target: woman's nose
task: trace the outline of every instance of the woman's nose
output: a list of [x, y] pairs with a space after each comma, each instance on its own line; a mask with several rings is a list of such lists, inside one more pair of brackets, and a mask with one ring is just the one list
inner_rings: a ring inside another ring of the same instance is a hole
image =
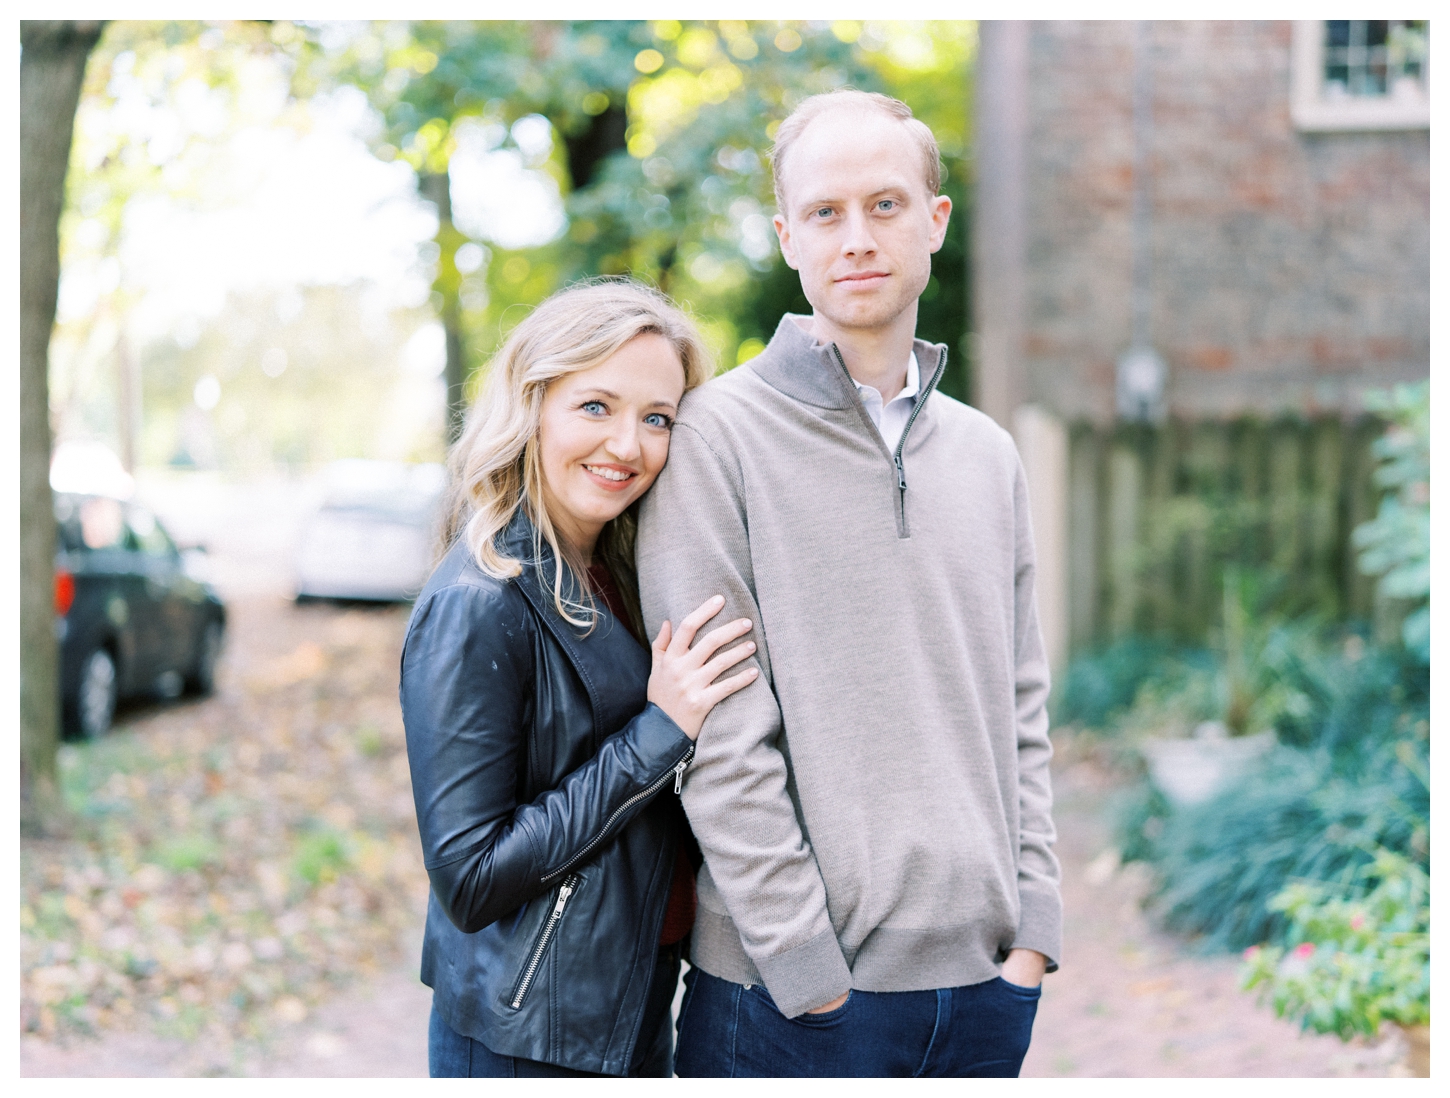
[[624, 423], [610, 435], [606, 443], [606, 448], [610, 455], [623, 462], [631, 462], [637, 459], [640, 453], [639, 436], [637, 426], [632, 423]]

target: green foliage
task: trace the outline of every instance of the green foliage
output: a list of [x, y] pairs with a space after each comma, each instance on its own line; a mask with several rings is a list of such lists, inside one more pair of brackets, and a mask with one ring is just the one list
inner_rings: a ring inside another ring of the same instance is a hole
[[1286, 690], [1299, 700], [1280, 711], [1280, 739], [1300, 745], [1276, 747], [1258, 768], [1208, 803], [1176, 809], [1146, 782], [1126, 800], [1119, 822], [1125, 857], [1149, 861], [1156, 871], [1155, 904], [1170, 928], [1202, 936], [1206, 947], [1234, 949], [1283, 938], [1288, 922], [1270, 903], [1289, 880], [1349, 883], [1381, 848], [1424, 863], [1428, 857], [1429, 781], [1428, 670], [1400, 652], [1373, 649], [1359, 654], [1351, 644], [1349, 654], [1332, 657], [1321, 650], [1274, 656], [1282, 668], [1298, 660], [1297, 678], [1286, 678]]
[[1076, 723], [1091, 729], [1110, 729], [1134, 707], [1144, 689], [1177, 691], [1190, 669], [1204, 665], [1206, 653], [1176, 647], [1164, 639], [1132, 634], [1096, 651], [1078, 657], [1069, 665], [1060, 688], [1053, 719], [1054, 724]]
[[1410, 611], [1401, 628], [1405, 645], [1428, 664], [1429, 658], [1430, 545], [1430, 430], [1429, 379], [1414, 385], [1403, 385], [1388, 393], [1378, 394], [1366, 402], [1392, 423], [1374, 449], [1381, 463], [1375, 474], [1376, 483], [1387, 490], [1376, 517], [1355, 529], [1352, 541], [1361, 551], [1359, 566], [1365, 574], [1379, 576], [1380, 590], [1386, 596], [1407, 601]]
[[332, 829], [323, 828], [302, 835], [296, 842], [293, 853], [292, 868], [295, 875], [313, 886], [335, 880], [352, 861], [352, 844], [348, 837]]
[[361, 726], [357, 731], [357, 746], [360, 753], [369, 758], [374, 758], [381, 754], [385, 746], [381, 731], [375, 724], [369, 723]]
[[[514, 252], [490, 246], [482, 268], [461, 272], [453, 262], [466, 237], [440, 228], [435, 291], [439, 309], [460, 302], [470, 371], [479, 368], [526, 306], [579, 276], [627, 272], [651, 282], [693, 308], [724, 367], [733, 366], [770, 335], [784, 310], [807, 311], [796, 276], [780, 260], [768, 219], [774, 208], [767, 160], [775, 125], [806, 95], [845, 85], [903, 96], [939, 136], [956, 215], [923, 297], [919, 328], [925, 336], [954, 344], [948, 391], [964, 397], [967, 382], [960, 338], [967, 328], [966, 266], [968, 69], [975, 47], [974, 25], [964, 22], [898, 23], [607, 20], [564, 22], [420, 22], [366, 24], [333, 43], [316, 34], [312, 80], [350, 82], [365, 90], [385, 121], [373, 148], [383, 159], [403, 159], [422, 175], [445, 173], [462, 142], [519, 152], [528, 167], [552, 179], [562, 194], [568, 227], [555, 241]], [[521, 147], [518, 123], [532, 115], [547, 119], [553, 146], [543, 153]]]
[[1372, 863], [1361, 867], [1350, 889], [1337, 889], [1303, 881], [1290, 885], [1274, 897], [1269, 906], [1289, 920], [1284, 946], [1250, 947], [1245, 956], [1243, 986], [1271, 999], [1277, 1016], [1297, 1018], [1303, 1028], [1337, 1035], [1346, 1040], [1357, 1034], [1375, 1037], [1382, 1021], [1409, 1025], [1429, 1024], [1429, 875], [1423, 867], [1411, 860], [1381, 849]]
[[175, 872], [197, 870], [220, 865], [223, 860], [223, 852], [216, 840], [207, 834], [196, 833], [178, 836], [163, 843], [156, 850], [154, 856], [157, 863]]
[[[1262, 573], [1231, 567], [1225, 569], [1220, 627], [1212, 649], [1187, 647], [1162, 638], [1133, 634], [1073, 661], [1066, 672], [1054, 715], [1055, 723], [1075, 722], [1129, 741], [1139, 735], [1189, 735], [1201, 721], [1219, 721], [1231, 735], [1246, 735], [1309, 718], [1313, 701], [1304, 691], [1326, 689], [1323, 683], [1308, 681], [1310, 655], [1323, 649], [1320, 624], [1311, 618], [1286, 621], [1271, 611], [1276, 598], [1274, 583]], [[1311, 663], [1315, 672], [1324, 670], [1323, 659]]]

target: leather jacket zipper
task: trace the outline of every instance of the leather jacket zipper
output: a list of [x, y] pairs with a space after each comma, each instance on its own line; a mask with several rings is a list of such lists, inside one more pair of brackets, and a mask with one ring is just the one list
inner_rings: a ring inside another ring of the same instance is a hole
[[600, 829], [570, 861], [563, 866], [544, 874], [542, 880], [546, 882], [567, 872], [574, 866], [582, 864], [609, 833], [610, 828], [619, 817], [636, 804], [653, 796], [674, 776], [676, 783], [676, 792], [681, 787], [684, 769], [693, 757], [696, 748], [692, 745], [673, 767], [645, 789], [635, 794], [618, 807], [608, 818]]
[[570, 874], [559, 888], [555, 904], [539, 935], [527, 965], [516, 988], [510, 1004], [512, 1009], [519, 1009], [536, 975], [545, 951], [562, 916], [566, 904], [581, 880], [577, 875]]

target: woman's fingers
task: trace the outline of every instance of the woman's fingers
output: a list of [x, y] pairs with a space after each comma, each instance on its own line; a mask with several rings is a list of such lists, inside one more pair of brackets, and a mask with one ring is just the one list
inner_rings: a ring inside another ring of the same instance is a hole
[[660, 654], [664, 654], [668, 648], [671, 637], [671, 624], [669, 620], [664, 620], [658, 633], [651, 646], [652, 651]]
[[700, 639], [690, 651], [702, 665], [709, 659], [723, 646], [750, 631], [753, 623], [748, 619], [738, 619], [712, 630]]
[[713, 617], [723, 608], [724, 598], [718, 595], [707, 600], [682, 620], [681, 625], [675, 634], [670, 649], [677, 654], [682, 654], [689, 649], [700, 626]]
[[703, 666], [701, 674], [708, 682], [712, 682], [725, 671], [753, 655], [756, 648], [755, 642], [746, 642], [718, 655]]
[[711, 708], [725, 698], [751, 684], [759, 675], [759, 669], [753, 667], [722, 680], [709, 687], [706, 693]]

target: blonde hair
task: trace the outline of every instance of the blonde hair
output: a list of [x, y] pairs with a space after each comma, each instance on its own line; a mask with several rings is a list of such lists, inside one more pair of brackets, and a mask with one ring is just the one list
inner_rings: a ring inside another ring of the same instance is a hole
[[[552, 590], [556, 610], [570, 625], [590, 628], [598, 618], [585, 563], [558, 537], [544, 502], [544, 481], [538, 442], [543, 399], [549, 384], [561, 377], [592, 368], [640, 335], [657, 334], [670, 342], [683, 366], [686, 392], [712, 376], [709, 354], [693, 322], [661, 293], [625, 277], [579, 282], [547, 298], [515, 327], [489, 364], [486, 380], [449, 455], [449, 498], [439, 545], [440, 558], [461, 536], [481, 570], [497, 580], [520, 575], [525, 562], [506, 556], [497, 540], [521, 507], [535, 527], [533, 558], [542, 585]], [[643, 634], [634, 569], [635, 507], [605, 525], [596, 549], [615, 581], [637, 629]], [[555, 555], [552, 583], [543, 574], [542, 540], [547, 542]], [[566, 563], [575, 583], [566, 589]]]
[[811, 122], [827, 111], [844, 108], [872, 110], [902, 122], [919, 148], [923, 161], [925, 183], [931, 196], [939, 193], [942, 171], [939, 147], [929, 126], [914, 117], [911, 108], [904, 102], [883, 94], [867, 92], [851, 88], [841, 88], [805, 98], [778, 127], [770, 157], [774, 184], [774, 194], [779, 211], [787, 217], [782, 180], [782, 165], [786, 152]]

